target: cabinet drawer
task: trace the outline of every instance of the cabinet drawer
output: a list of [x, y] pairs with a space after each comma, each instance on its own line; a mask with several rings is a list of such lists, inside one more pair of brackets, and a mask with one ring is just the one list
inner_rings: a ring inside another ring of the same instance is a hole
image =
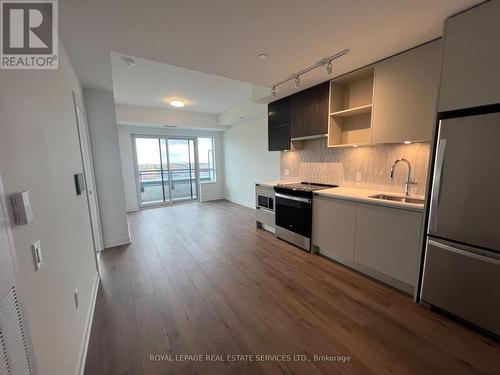
[[256, 211], [256, 221], [262, 224], [268, 225], [269, 226], [275, 227], [275, 216], [274, 212], [259, 208], [257, 208]]

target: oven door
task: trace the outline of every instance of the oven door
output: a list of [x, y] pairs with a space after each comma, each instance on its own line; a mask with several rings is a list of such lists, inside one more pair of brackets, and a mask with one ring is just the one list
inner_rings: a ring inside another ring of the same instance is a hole
[[277, 226], [305, 237], [310, 238], [311, 236], [312, 214], [312, 200], [309, 198], [293, 196], [279, 193], [276, 193], [275, 197], [276, 197], [275, 211], [276, 215], [276, 224]]

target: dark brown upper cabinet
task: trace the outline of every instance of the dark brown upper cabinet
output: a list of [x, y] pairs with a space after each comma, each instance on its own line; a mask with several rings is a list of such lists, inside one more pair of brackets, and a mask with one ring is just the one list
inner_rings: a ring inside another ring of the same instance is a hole
[[325, 82], [321, 84], [299, 92], [291, 96], [290, 110], [290, 138], [294, 138], [324, 135], [328, 134], [329, 98], [329, 82]]
[[287, 97], [268, 104], [268, 151], [281, 151], [290, 149], [290, 97]]

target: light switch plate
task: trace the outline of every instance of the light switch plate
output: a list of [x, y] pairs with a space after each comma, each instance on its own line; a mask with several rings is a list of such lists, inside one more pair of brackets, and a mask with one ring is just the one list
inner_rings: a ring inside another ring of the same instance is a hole
[[285, 169], [284, 171], [284, 175], [286, 176], [289, 176], [290, 172], [289, 169]]
[[34, 260], [34, 263], [35, 271], [38, 271], [41, 267], [43, 263], [43, 259], [42, 257], [40, 240], [36, 240], [31, 246]]
[[359, 182], [362, 180], [362, 174], [361, 172], [357, 172], [356, 175], [356, 181]]

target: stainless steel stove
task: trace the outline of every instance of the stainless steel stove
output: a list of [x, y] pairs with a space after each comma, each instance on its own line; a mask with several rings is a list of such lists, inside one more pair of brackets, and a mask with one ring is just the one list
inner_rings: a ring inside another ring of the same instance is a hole
[[313, 192], [319, 190], [337, 187], [336, 185], [306, 182], [301, 183], [279, 184], [274, 187], [276, 200], [275, 206], [276, 236], [301, 248], [309, 252], [311, 251], [312, 217], [312, 206]]

